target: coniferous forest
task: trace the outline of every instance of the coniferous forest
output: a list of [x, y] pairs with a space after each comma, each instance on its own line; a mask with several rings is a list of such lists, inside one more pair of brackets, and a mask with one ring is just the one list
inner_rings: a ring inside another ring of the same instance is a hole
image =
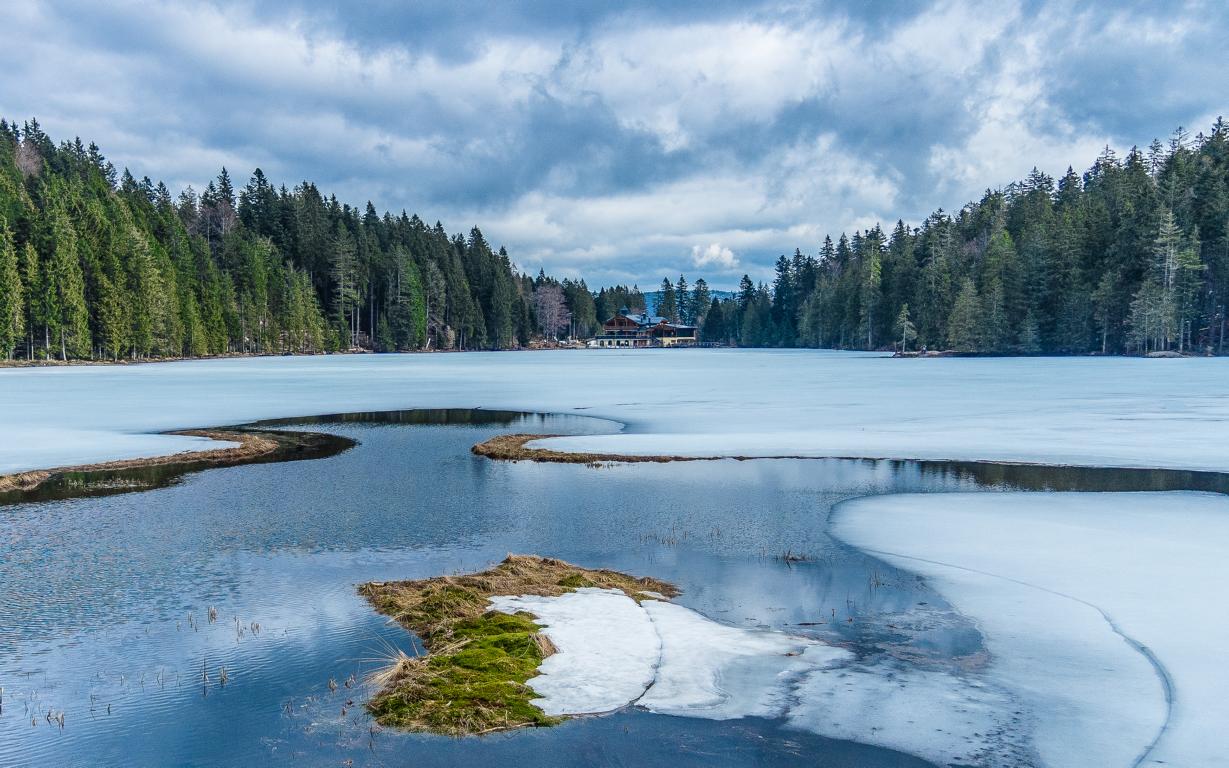
[[1108, 148], [1082, 176], [1070, 168], [1058, 181], [1035, 169], [1026, 179], [985, 195], [953, 215], [939, 209], [916, 228], [898, 221], [889, 233], [879, 227], [824, 242], [815, 257], [799, 251], [778, 260], [773, 285], [756, 285], [745, 276], [735, 299], [691, 308], [705, 339], [749, 346], [795, 346], [856, 349], [928, 348], [992, 354], [1136, 354], [1160, 351], [1225, 354], [1226, 306], [1229, 302], [1229, 126], [1220, 118], [1208, 133], [1192, 137], [1179, 129], [1166, 146], [1155, 140], [1145, 152], [1135, 148], [1121, 158]]
[[[225, 169], [199, 193], [189, 188], [174, 196], [164, 184], [118, 172], [92, 143], [52, 141], [33, 119], [21, 126], [0, 120], [0, 358], [117, 360], [244, 353], [269, 354], [346, 350], [503, 349], [527, 346], [533, 339], [588, 335], [622, 306], [643, 310], [645, 298], [636, 287], [613, 286], [593, 293], [584, 282], [520, 274], [503, 248], [493, 250], [477, 227], [461, 237], [404, 212], [397, 216], [343, 204], [305, 181], [291, 189], [274, 186], [259, 169], [238, 189]], [[817, 253], [778, 258], [773, 284], [756, 284], [745, 275], [734, 298], [713, 299], [705, 281], [663, 280], [655, 312], [699, 327], [703, 341], [740, 346], [940, 350], [994, 354], [1132, 354], [1167, 351], [1223, 354], [1229, 296], [1229, 126], [1219, 119], [1208, 134], [1175, 136], [1119, 157], [1108, 148], [1082, 176], [1070, 169], [1058, 180], [1038, 171], [951, 214], [939, 209], [916, 228], [902, 222], [824, 240]]]
[[538, 284], [554, 286], [543, 293], [576, 291], [576, 285], [518, 275], [504, 250], [493, 251], [476, 227], [465, 238], [409, 215], [378, 214], [370, 202], [363, 211], [326, 197], [309, 181], [290, 189], [274, 187], [259, 169], [238, 189], [225, 169], [199, 193], [189, 188], [174, 197], [164, 184], [117, 173], [95, 145], [77, 141], [54, 144], [34, 120], [21, 126], [0, 121], [0, 356], [40, 359], [133, 359], [242, 353], [267, 354], [339, 350], [500, 349], [525, 345], [536, 334], [534, 296]]

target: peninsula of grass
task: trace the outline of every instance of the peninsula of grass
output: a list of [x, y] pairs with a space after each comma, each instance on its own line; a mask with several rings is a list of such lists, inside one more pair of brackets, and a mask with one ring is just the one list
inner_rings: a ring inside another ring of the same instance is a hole
[[366, 706], [381, 726], [459, 736], [526, 727], [555, 725], [565, 718], [549, 717], [531, 702], [537, 695], [526, 683], [536, 675], [541, 662], [556, 650], [528, 613], [508, 614], [490, 610], [491, 597], [528, 595], [557, 596], [585, 586], [620, 590], [636, 601], [657, 596], [673, 597], [679, 593], [673, 585], [650, 578], [637, 578], [611, 570], [590, 570], [551, 558], [510, 555], [498, 565], [480, 573], [396, 582], [370, 582], [358, 588], [379, 612], [389, 616], [419, 637], [428, 654], [419, 658], [400, 654], [393, 663], [370, 678], [379, 690]]
[[523, 460], [554, 463], [593, 464], [608, 462], [637, 463], [662, 463], [678, 461], [694, 461], [713, 460], [718, 457], [677, 456], [673, 455], [627, 455], [585, 452], [566, 452], [527, 446], [531, 441], [563, 436], [548, 434], [517, 434], [497, 435], [471, 448], [474, 454], [497, 460], [518, 461]]
[[165, 434], [208, 438], [212, 440], [231, 442], [233, 446], [181, 452], [173, 454], [62, 467], [0, 475], [0, 504], [53, 500], [148, 489], [164, 486], [191, 472], [245, 464], [310, 459], [336, 454], [353, 446], [356, 442], [346, 437], [323, 433], [237, 428], [182, 429]]

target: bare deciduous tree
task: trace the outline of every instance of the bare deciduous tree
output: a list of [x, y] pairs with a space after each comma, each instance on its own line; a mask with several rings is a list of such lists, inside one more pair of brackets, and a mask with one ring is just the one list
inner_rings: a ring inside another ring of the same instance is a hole
[[534, 307], [540, 329], [545, 337], [556, 338], [559, 331], [568, 327], [571, 319], [571, 314], [566, 305], [562, 288], [556, 283], [543, 283], [534, 291], [533, 298]]
[[27, 138], [19, 144], [16, 151], [15, 163], [25, 177], [36, 176], [42, 171], [42, 158], [36, 144]]

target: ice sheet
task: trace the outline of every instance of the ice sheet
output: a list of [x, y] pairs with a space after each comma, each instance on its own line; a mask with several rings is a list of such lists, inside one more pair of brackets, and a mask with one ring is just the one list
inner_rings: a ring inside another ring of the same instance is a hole
[[643, 605], [662, 640], [661, 659], [653, 684], [638, 703], [651, 711], [667, 714], [727, 719], [749, 716], [776, 717], [785, 711], [793, 685], [804, 673], [849, 658], [849, 652], [776, 631], [739, 628], [717, 623], [690, 609], [671, 603], [646, 601]]
[[989, 677], [1017, 695], [1037, 717], [1034, 746], [1047, 766], [1128, 765], [1229, 766], [1229, 732], [1225, 728], [1224, 690], [1229, 689], [1229, 664], [1224, 663], [1229, 632], [1229, 613], [1219, 592], [1229, 578], [1229, 497], [1192, 493], [1081, 494], [1071, 493], [901, 495], [855, 500], [839, 507], [833, 532], [854, 544], [876, 552], [897, 565], [925, 575], [954, 605], [978, 621], [993, 657]]
[[492, 608], [507, 612], [525, 611], [534, 615], [558, 650], [540, 665], [541, 674], [528, 683], [542, 697], [534, 702], [548, 714], [581, 714], [611, 711], [633, 703], [653, 712], [718, 719], [758, 716], [769, 717], [783, 714], [793, 687], [803, 674], [849, 658], [850, 653], [806, 639], [768, 630], [740, 628], [719, 624], [690, 609], [670, 603], [648, 600], [639, 605], [617, 590], [583, 589], [557, 597], [522, 596], [492, 598]]
[[874, 744], [921, 756], [940, 765], [972, 765], [1011, 768], [1032, 764], [1028, 718], [1014, 713], [1011, 697], [975, 676], [958, 676], [947, 671], [929, 670], [885, 662], [871, 667], [852, 667], [809, 675], [795, 692], [796, 704], [787, 712], [790, 724], [828, 737]]
[[252, 419], [350, 411], [437, 407], [478, 407], [579, 413], [610, 418], [629, 425], [620, 435], [561, 438], [550, 442], [558, 449], [646, 454], [852, 456], [988, 460], [1229, 470], [1229, 359], [894, 359], [875, 354], [777, 350], [593, 350], [490, 353], [296, 357], [199, 361], [142, 365], [0, 370], [0, 473], [185, 449], [185, 439], [134, 434], [177, 428], [231, 424]]

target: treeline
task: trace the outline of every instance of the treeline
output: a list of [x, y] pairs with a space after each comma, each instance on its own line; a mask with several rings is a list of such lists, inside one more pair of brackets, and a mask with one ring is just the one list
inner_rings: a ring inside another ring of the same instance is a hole
[[[503, 248], [494, 251], [476, 227], [465, 238], [406, 214], [379, 214], [369, 202], [364, 211], [323, 196], [312, 182], [276, 189], [258, 168], [244, 187], [236, 189], [225, 169], [198, 194], [191, 187], [173, 198], [165, 184], [117, 172], [94, 145], [77, 141], [54, 144], [33, 119], [22, 126], [0, 120], [0, 357], [99, 359], [314, 352], [366, 348], [384, 351], [428, 349], [502, 349], [525, 345], [541, 331], [533, 297], [539, 282], [517, 273]], [[583, 283], [567, 283], [568, 292], [590, 294]]]
[[[525, 346], [537, 338], [590, 337], [623, 306], [643, 312], [646, 299], [637, 287], [615, 286], [592, 292], [584, 281], [519, 274], [504, 249], [493, 250], [476, 227], [463, 237], [402, 212], [399, 217], [326, 199], [311, 182], [276, 189], [258, 168], [239, 190], [225, 169], [198, 194], [190, 187], [174, 197], [164, 184], [118, 172], [92, 143], [53, 143], [33, 119], [20, 127], [0, 119], [0, 357], [102, 359], [314, 352], [342, 350], [501, 349]], [[1120, 159], [1108, 148], [1082, 176], [1070, 169], [1058, 181], [1038, 171], [951, 214], [938, 210], [917, 228], [898, 221], [889, 234], [879, 227], [824, 241], [818, 253], [779, 258], [771, 286], [743, 278], [733, 299], [714, 298], [704, 281], [662, 280], [655, 313], [699, 328], [704, 341], [741, 346], [907, 349], [922, 347], [992, 354], [1197, 352], [1224, 353], [1229, 283], [1229, 127], [1219, 119], [1208, 133], [1192, 138], [1179, 130], [1166, 146], [1157, 141]]]
[[915, 229], [898, 222], [889, 234], [878, 227], [825, 241], [817, 254], [779, 258], [772, 285], [756, 285], [744, 276], [737, 297], [696, 311], [704, 340], [747, 346], [795, 346], [859, 349], [886, 349], [921, 346], [975, 353], [1012, 354], [1144, 353], [1165, 350], [1224, 354], [1227, 305], [1229, 301], [1229, 127], [1221, 118], [1208, 133], [1191, 138], [1179, 129], [1166, 146], [1155, 140], [1146, 152], [1134, 147], [1123, 159], [1107, 149], [1082, 176], [1070, 169], [1058, 181], [1034, 169], [1027, 179], [987, 193], [952, 216], [940, 209]]

